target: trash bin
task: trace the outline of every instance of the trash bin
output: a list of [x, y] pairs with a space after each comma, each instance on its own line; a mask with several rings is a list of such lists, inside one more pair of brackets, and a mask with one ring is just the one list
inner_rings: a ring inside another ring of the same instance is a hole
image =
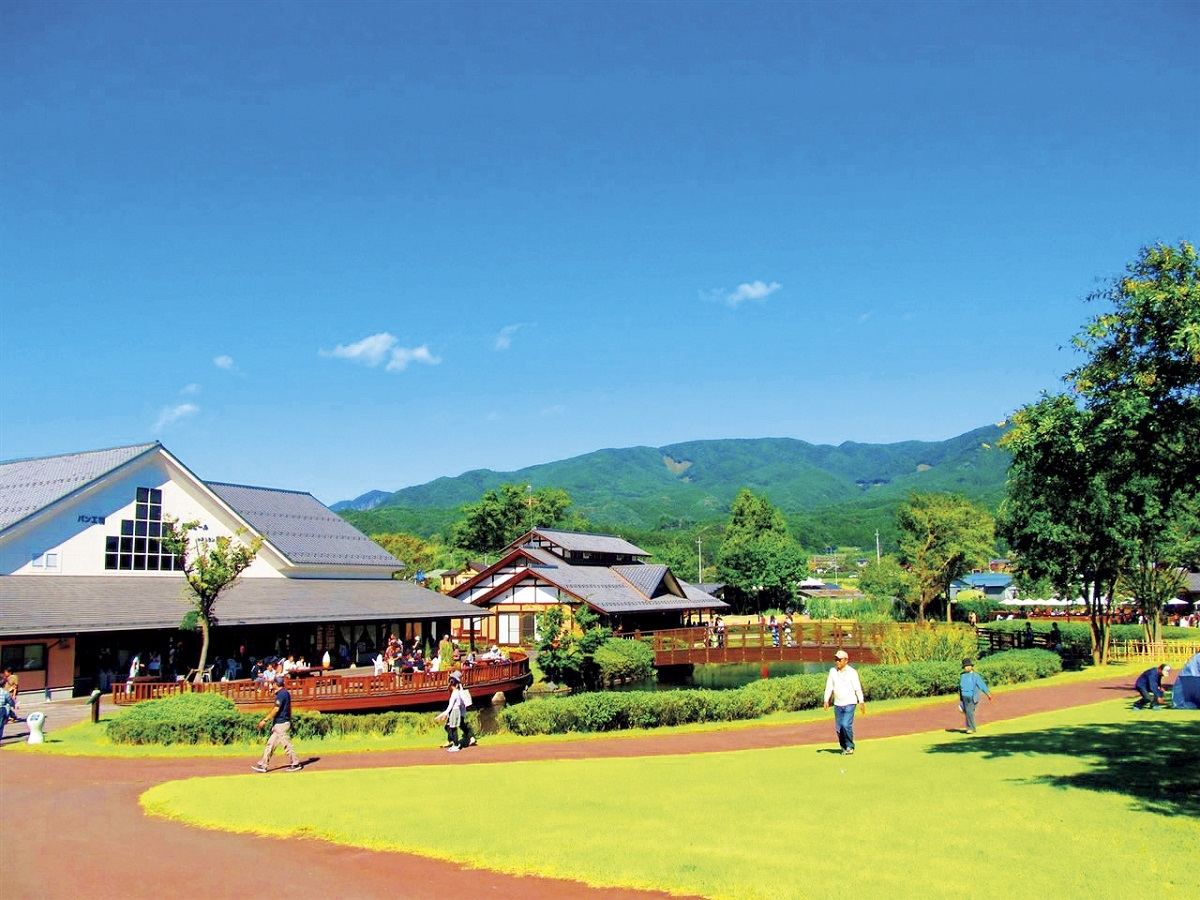
[[43, 731], [45, 723], [45, 714], [39, 711], [34, 711], [25, 718], [29, 728], [29, 732], [27, 740], [27, 744], [40, 744], [44, 743], [44, 735]]

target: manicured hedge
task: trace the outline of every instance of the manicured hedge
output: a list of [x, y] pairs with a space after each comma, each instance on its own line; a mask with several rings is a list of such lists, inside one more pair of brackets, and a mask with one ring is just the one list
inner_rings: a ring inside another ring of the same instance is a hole
[[[112, 742], [135, 744], [225, 744], [263, 739], [266, 731], [256, 728], [263, 713], [240, 712], [230, 700], [213, 693], [188, 693], [136, 704], [108, 722], [106, 733]], [[291, 735], [299, 740], [356, 734], [390, 735], [395, 733], [430, 734], [440, 731], [442, 727], [430, 713], [390, 712], [370, 714], [326, 714], [295, 711]]]
[[[666, 726], [698, 722], [748, 720], [773, 712], [816, 708], [822, 704], [826, 674], [818, 673], [762, 680], [729, 691], [693, 690], [654, 692], [600, 692], [526, 702], [504, 708], [500, 719], [509, 730], [520, 735], [605, 731]], [[872, 666], [859, 669], [867, 700], [933, 696], [956, 692], [961, 668], [958, 662], [928, 662], [897, 666]], [[1061, 658], [1047, 650], [1020, 650], [996, 654], [979, 661], [976, 669], [991, 686], [1044, 678], [1061, 671]]]

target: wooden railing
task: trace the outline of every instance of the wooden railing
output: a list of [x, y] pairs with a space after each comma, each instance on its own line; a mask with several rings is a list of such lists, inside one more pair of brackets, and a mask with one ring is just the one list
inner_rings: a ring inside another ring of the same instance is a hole
[[1185, 662], [1200, 651], [1200, 639], [1195, 640], [1167, 640], [1156, 642], [1141, 640], [1114, 641], [1111, 646], [1109, 656], [1112, 661], [1119, 661], [1155, 663], [1167, 662], [1174, 663]]
[[[376, 675], [372, 672], [307, 676], [287, 679], [286, 684], [296, 706], [302, 708], [307, 701], [349, 698], [368, 698], [402, 693], [411, 696], [435, 695], [444, 696], [449, 688], [449, 671], [436, 672], [398, 672]], [[137, 680], [131, 683], [117, 681], [113, 686], [112, 702], [117, 705], [127, 705], [146, 700], [190, 692], [216, 693], [244, 706], [271, 706], [274, 693], [270, 687], [251, 680], [193, 683], [184, 681], [168, 682]], [[513, 652], [511, 660], [495, 663], [485, 663], [461, 670], [463, 684], [469, 689], [474, 685], [498, 683], [529, 676], [529, 659], [523, 653]]]
[[654, 651], [657, 665], [735, 662], [783, 661], [810, 658], [823, 658], [841, 648], [865, 661], [875, 661], [889, 631], [922, 627], [912, 623], [859, 623], [855, 621], [810, 620], [792, 623], [790, 631], [782, 624], [774, 632], [770, 627], [754, 623], [728, 625], [722, 633], [705, 626], [662, 630], [645, 634], [635, 633], [626, 637], [647, 640]]

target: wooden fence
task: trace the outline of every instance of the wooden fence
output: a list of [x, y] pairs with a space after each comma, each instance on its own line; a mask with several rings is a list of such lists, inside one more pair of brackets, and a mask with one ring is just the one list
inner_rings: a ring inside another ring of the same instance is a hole
[[1195, 640], [1168, 640], [1156, 642], [1141, 640], [1114, 641], [1110, 648], [1109, 659], [1116, 662], [1134, 662], [1152, 664], [1165, 662], [1172, 663], [1184, 663], [1200, 651], [1200, 639]]

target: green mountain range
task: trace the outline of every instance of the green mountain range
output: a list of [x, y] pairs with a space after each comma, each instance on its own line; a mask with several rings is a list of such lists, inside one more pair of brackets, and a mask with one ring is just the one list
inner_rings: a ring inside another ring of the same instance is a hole
[[1002, 430], [988, 425], [942, 442], [909, 441], [890, 444], [843, 443], [834, 447], [785, 438], [702, 440], [666, 446], [600, 450], [572, 458], [508, 472], [476, 470], [388, 493], [376, 490], [332, 507], [367, 532], [402, 530], [429, 536], [457, 518], [460, 506], [477, 500], [484, 491], [506, 482], [564, 489], [571, 495], [576, 509], [595, 525], [635, 531], [674, 530], [725, 518], [735, 494], [744, 486], [765, 495], [786, 514], [804, 546], [872, 543], [875, 527], [889, 537], [893, 510], [912, 491], [953, 491], [994, 508], [1002, 495], [1010, 456], [996, 446]]

